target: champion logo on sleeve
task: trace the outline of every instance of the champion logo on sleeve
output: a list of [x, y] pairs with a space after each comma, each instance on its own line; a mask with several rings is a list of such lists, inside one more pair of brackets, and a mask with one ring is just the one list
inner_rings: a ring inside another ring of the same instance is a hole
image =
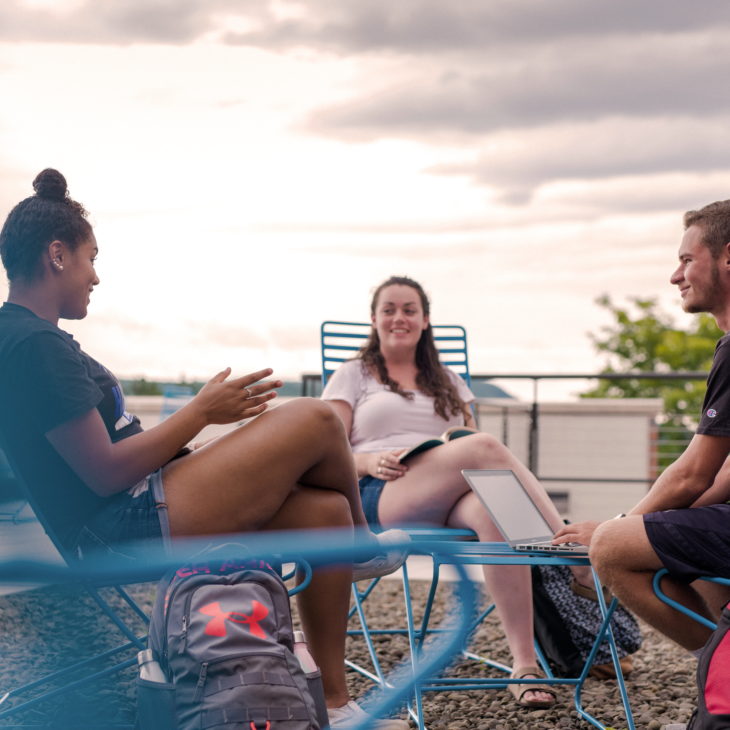
[[718, 412], [714, 409], [711, 408], [706, 411], [706, 415], [710, 418], [715, 418], [718, 414]]

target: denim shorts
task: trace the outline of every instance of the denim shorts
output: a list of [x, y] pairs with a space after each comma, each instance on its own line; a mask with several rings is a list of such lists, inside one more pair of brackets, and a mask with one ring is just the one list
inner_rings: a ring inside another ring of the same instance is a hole
[[674, 577], [689, 582], [702, 575], [711, 575], [730, 578], [730, 504], [719, 504], [693, 508], [668, 510], [644, 514], [644, 524], [650, 544], [664, 565]]
[[136, 560], [142, 559], [145, 550], [151, 546], [161, 546], [166, 549], [169, 545], [170, 537], [169, 521], [162, 480], [161, 467], [129, 490], [110, 496], [100, 510], [81, 529], [73, 546], [73, 551], [79, 559], [93, 555], [110, 555]]
[[381, 494], [385, 484], [384, 480], [368, 475], [359, 480], [360, 495], [364, 513], [368, 523], [374, 530], [379, 531], [383, 530], [378, 517], [378, 506]]

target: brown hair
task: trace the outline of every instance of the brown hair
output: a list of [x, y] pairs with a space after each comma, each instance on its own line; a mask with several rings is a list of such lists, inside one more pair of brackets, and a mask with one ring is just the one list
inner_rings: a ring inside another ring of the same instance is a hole
[[[423, 331], [416, 348], [417, 385], [420, 391], [434, 398], [434, 411], [445, 420], [451, 415], [463, 414], [466, 418], [469, 414], [468, 408], [459, 396], [444, 367], [439, 360], [438, 351], [435, 345], [431, 323]], [[380, 343], [377, 331], [374, 326], [368, 339], [359, 352], [358, 356], [369, 370], [378, 376], [379, 381], [389, 389], [407, 399], [412, 400], [413, 394], [403, 389], [388, 373], [385, 361], [380, 349]], [[392, 276], [375, 289], [371, 303], [371, 315], [375, 315], [379, 294], [389, 286], [398, 285], [411, 287], [417, 292], [420, 299], [424, 315], [429, 316], [430, 312], [429, 299], [420, 284], [410, 278], [401, 276]]]
[[702, 229], [702, 242], [708, 248], [715, 259], [720, 255], [725, 244], [730, 243], [730, 200], [712, 202], [698, 210], [692, 210], [684, 213], [684, 227], [697, 226]]

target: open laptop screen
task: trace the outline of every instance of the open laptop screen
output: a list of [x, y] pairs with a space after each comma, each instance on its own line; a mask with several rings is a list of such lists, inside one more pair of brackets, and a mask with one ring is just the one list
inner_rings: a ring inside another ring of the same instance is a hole
[[464, 470], [462, 473], [486, 507], [507, 542], [511, 544], [540, 540], [549, 540], [554, 533], [515, 475], [511, 470]]

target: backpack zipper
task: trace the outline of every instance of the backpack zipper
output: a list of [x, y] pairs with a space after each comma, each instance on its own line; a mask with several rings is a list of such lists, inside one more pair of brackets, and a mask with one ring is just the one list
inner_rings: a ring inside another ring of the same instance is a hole
[[[277, 648], [273, 647], [267, 650], [245, 653], [229, 654], [215, 659], [211, 661], [201, 662], [198, 681], [197, 680], [194, 696], [194, 702], [200, 702], [202, 698], [207, 678], [208, 671], [211, 666], [236, 660], [252, 656], [271, 656], [286, 661], [286, 652], [283, 647]], [[291, 672], [287, 665], [286, 670], [291, 676]]]
[[204, 661], [201, 665], [198, 682], [197, 682], [193, 701], [198, 702], [202, 699], [204, 688], [207, 676], [208, 667], [209, 663]]

